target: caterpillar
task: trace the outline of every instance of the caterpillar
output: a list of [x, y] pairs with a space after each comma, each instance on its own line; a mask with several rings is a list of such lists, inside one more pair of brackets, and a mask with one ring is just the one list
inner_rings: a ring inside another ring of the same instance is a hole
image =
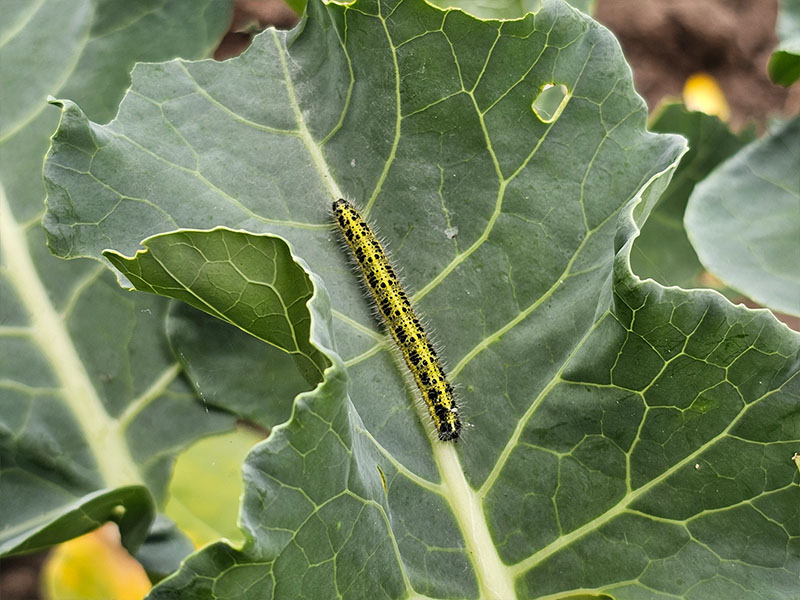
[[380, 242], [366, 221], [352, 204], [342, 198], [333, 203], [333, 215], [338, 226], [359, 267], [386, 327], [398, 347], [427, 407], [441, 441], [457, 441], [462, 427], [453, 388], [449, 382], [436, 352], [410, 302], [405, 291]]

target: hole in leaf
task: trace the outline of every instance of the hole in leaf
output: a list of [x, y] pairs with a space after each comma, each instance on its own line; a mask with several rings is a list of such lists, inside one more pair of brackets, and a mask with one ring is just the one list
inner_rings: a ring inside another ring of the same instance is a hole
[[543, 85], [538, 95], [534, 100], [532, 104], [532, 110], [541, 121], [545, 123], [552, 123], [559, 117], [570, 97], [567, 87], [562, 84], [547, 83]]

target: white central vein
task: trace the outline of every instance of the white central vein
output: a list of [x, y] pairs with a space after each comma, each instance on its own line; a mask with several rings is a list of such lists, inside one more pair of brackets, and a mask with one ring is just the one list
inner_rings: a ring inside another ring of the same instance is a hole
[[61, 396], [83, 431], [102, 478], [109, 487], [142, 484], [142, 478], [117, 425], [117, 421], [108, 414], [91, 380], [62, 318], [51, 302], [29, 252], [24, 228], [17, 222], [8, 203], [4, 190], [0, 187], [0, 247], [3, 257], [3, 270], [29, 315], [31, 337], [48, 361], [61, 386]]
[[305, 118], [299, 105], [296, 97], [287, 59], [287, 53], [281, 42], [277, 30], [272, 29], [271, 32], [284, 75], [287, 94], [294, 114], [298, 129], [298, 135], [303, 142], [317, 171], [330, 193], [332, 198], [342, 198], [343, 195], [335, 179], [330, 172], [326, 161], [322, 153], [321, 148], [308, 129]]
[[[482, 502], [466, 479], [463, 468], [452, 444], [433, 443], [434, 458], [442, 477], [442, 495], [451, 507], [464, 539], [467, 552], [473, 562], [476, 578], [482, 597], [488, 600], [514, 598], [514, 579], [512, 574], [502, 562], [492, 539], [483, 509]], [[393, 163], [400, 136], [401, 123], [400, 70], [397, 58], [396, 47], [383, 16], [379, 16], [391, 51], [395, 74], [396, 114], [394, 139], [391, 152], [375, 190], [366, 208], [368, 211]]]

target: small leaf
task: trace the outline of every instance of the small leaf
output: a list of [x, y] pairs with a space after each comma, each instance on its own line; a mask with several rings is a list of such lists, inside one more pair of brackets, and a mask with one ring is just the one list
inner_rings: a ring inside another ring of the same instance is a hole
[[800, 254], [800, 180], [797, 169], [800, 159], [800, 118], [796, 117], [776, 131], [751, 144], [721, 165], [694, 189], [687, 205], [685, 220], [688, 236], [704, 266], [728, 285], [763, 305], [785, 313], [800, 315], [800, 264], [797, 259]]
[[328, 362], [309, 342], [310, 316], [306, 305], [313, 292], [311, 283], [293, 259], [285, 243], [271, 236], [256, 237], [224, 229], [209, 231], [184, 231], [153, 237], [142, 242], [146, 249], [130, 259], [110, 250], [103, 255], [139, 290], [177, 299], [237, 326], [254, 336], [290, 354], [309, 383], [318, 382]]
[[776, 31], [779, 41], [778, 47], [773, 53], [769, 60], [768, 71], [771, 78], [774, 83], [788, 87], [800, 78], [800, 4], [795, 0], [779, 0], [779, 7]]

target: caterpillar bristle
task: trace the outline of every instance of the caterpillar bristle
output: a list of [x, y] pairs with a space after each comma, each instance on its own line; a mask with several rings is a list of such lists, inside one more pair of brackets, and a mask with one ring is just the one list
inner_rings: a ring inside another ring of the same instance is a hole
[[332, 204], [333, 217], [360, 271], [364, 283], [373, 299], [373, 307], [380, 317], [402, 356], [427, 408], [439, 440], [457, 442], [462, 428], [462, 424], [455, 397], [455, 388], [448, 380], [445, 369], [439, 356], [440, 350], [426, 331], [426, 324], [417, 315], [399, 278], [398, 271], [391, 263], [384, 246], [366, 221], [352, 204], [342, 198]]

